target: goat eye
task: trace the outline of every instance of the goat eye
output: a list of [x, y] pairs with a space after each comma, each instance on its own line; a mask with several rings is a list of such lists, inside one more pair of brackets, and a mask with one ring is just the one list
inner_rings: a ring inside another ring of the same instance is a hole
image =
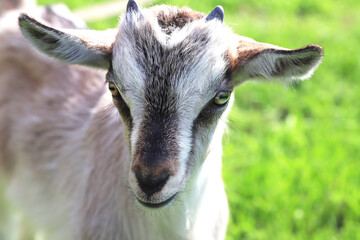
[[109, 89], [113, 97], [115, 97], [119, 95], [119, 92], [115, 84], [110, 82], [108, 86]]
[[218, 105], [223, 105], [227, 103], [230, 97], [230, 94], [232, 94], [228, 91], [221, 91], [219, 92], [218, 92], [214, 98], [214, 103]]

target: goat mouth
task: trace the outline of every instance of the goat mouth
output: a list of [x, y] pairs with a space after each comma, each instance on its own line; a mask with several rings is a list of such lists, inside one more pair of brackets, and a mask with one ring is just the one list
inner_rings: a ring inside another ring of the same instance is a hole
[[166, 200], [162, 202], [158, 203], [145, 202], [139, 199], [137, 199], [142, 205], [146, 207], [155, 209], [156, 208], [160, 208], [167, 205], [175, 199], [177, 195], [177, 193], [175, 194]]

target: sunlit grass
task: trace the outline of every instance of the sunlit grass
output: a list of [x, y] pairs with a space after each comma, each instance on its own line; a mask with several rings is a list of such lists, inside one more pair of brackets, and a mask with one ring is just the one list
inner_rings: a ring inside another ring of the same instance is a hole
[[[221, 4], [225, 10], [225, 20], [235, 32], [263, 42], [267, 42], [290, 48], [301, 47], [309, 43], [314, 43], [324, 46], [325, 52], [324, 61], [311, 79], [295, 87], [286, 88], [273, 84], [247, 84], [236, 89], [236, 103], [230, 115], [230, 134], [224, 138], [224, 166], [223, 173], [231, 209], [230, 223], [227, 236], [227, 240], [252, 239], [279, 239], [289, 240], [320, 239], [329, 240], [342, 239], [351, 240], [360, 239], [360, 80], [360, 1], [304, 0], [289, 1], [285, 0], [262, 1], [252, 0], [221, 0], [193, 1], [186, 0], [172, 1], [168, 0], [162, 3], [181, 6], [187, 5], [198, 11], [209, 12], [214, 6]], [[90, 26], [99, 29], [117, 26], [117, 16], [104, 21], [90, 22]], [[75, 9], [92, 1], [69, 1], [70, 6]]]

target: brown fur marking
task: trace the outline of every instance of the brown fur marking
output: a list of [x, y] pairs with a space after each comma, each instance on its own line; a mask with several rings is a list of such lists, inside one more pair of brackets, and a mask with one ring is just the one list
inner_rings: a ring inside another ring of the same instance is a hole
[[196, 20], [198, 20], [206, 16], [202, 13], [191, 10], [193, 9], [187, 8], [181, 8], [163, 5], [159, 5], [161, 6], [156, 6], [150, 9], [157, 18], [158, 18], [158, 22], [161, 27], [165, 33], [170, 35], [174, 30], [178, 28], [182, 28], [187, 24]]

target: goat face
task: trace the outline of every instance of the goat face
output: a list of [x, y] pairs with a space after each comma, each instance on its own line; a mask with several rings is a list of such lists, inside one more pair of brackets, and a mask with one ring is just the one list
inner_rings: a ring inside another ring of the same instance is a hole
[[76, 31], [54, 29], [41, 24], [25, 15], [20, 16], [19, 21], [21, 30], [25, 36], [37, 49], [51, 56], [70, 63], [80, 64], [108, 69], [107, 79], [114, 101], [127, 128], [127, 138], [131, 156], [129, 179], [130, 186], [139, 202], [146, 207], [157, 208], [170, 204], [182, 190], [194, 170], [201, 167], [220, 119], [226, 115], [226, 110], [231, 104], [231, 94], [234, 86], [253, 78], [269, 80], [273, 79], [285, 81], [309, 78], [322, 59], [322, 47], [311, 45], [295, 50], [284, 49], [273, 45], [255, 42], [254, 40], [236, 35], [223, 25], [223, 9], [217, 6], [207, 17], [200, 13], [191, 10], [164, 6], [155, 7], [149, 10], [140, 10], [134, 1], [129, 0], [127, 11], [116, 31], [97, 32], [88, 30]]
[[[158, 207], [170, 202], [182, 189], [191, 172], [193, 167], [201, 163], [218, 120], [226, 109], [233, 86], [228, 69], [230, 62], [227, 55], [228, 44], [226, 36], [230, 33], [220, 20], [206, 21], [202, 15], [193, 16], [191, 12], [170, 9], [177, 19], [194, 17], [193, 21], [185, 26], [169, 30], [172, 26], [161, 25], [151, 12], [133, 12], [125, 16], [119, 27], [119, 33], [113, 48], [112, 66], [107, 76], [111, 86], [117, 88], [114, 100], [128, 128], [132, 162], [130, 176], [130, 185], [140, 202], [147, 206]], [[220, 103], [214, 102], [215, 96], [222, 98]]]

